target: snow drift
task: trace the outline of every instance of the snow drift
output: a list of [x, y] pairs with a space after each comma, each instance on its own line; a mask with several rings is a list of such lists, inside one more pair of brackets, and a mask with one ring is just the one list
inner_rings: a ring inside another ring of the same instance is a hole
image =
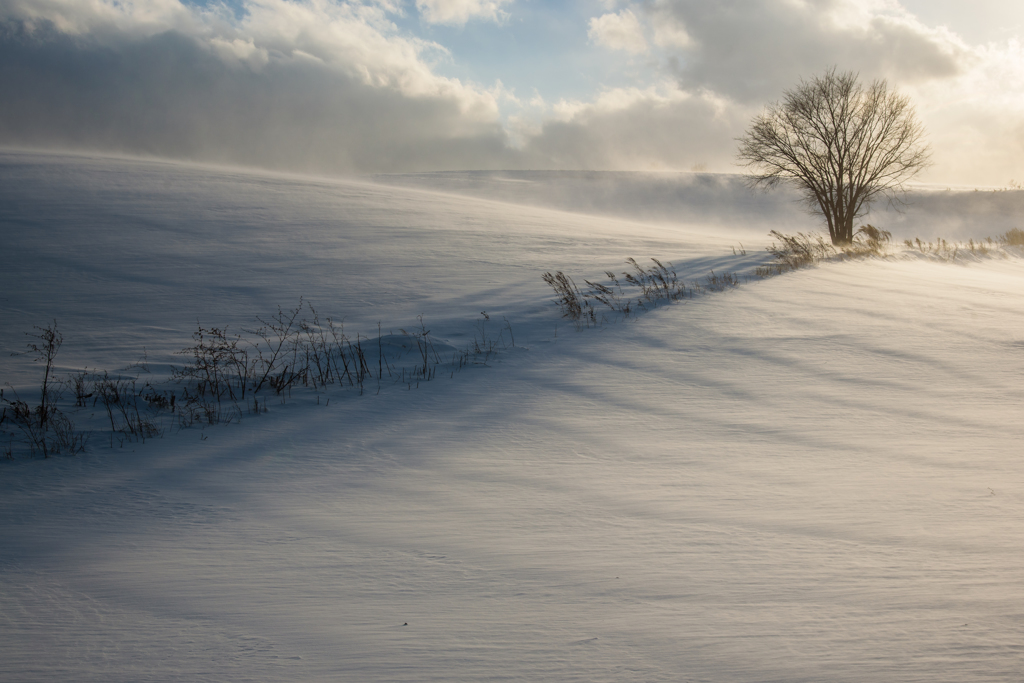
[[[62, 367], [124, 367], [145, 350], [152, 364], [174, 362], [196, 321], [240, 326], [303, 295], [356, 329], [398, 328], [422, 314], [438, 338], [457, 348], [473, 331], [482, 310], [510, 319], [518, 345], [484, 365], [412, 388], [391, 384], [376, 394], [335, 393], [329, 405], [307, 393], [236, 424], [166, 433], [162, 439], [114, 450], [95, 442], [83, 456], [0, 462], [1, 675], [9, 680], [563, 680], [611, 681], [1008, 680], [1017, 674], [1022, 654], [1024, 465], [1019, 457], [1024, 365], [1024, 267], [1018, 257], [942, 263], [915, 256], [824, 265], [657, 309], [578, 333], [560, 319], [539, 275], [550, 268], [595, 277], [630, 258], [657, 257], [698, 278], [711, 268], [744, 272], [762, 260], [764, 206], [722, 184], [734, 225], [644, 217], [544, 195], [560, 183], [587, 188], [581, 175], [532, 183], [538, 196], [474, 196], [446, 177], [416, 179], [417, 188], [359, 180], [310, 179], [151, 162], [6, 153], [0, 159], [2, 349], [19, 351], [26, 330], [57, 317], [67, 338]], [[39, 368], [5, 355], [0, 367], [11, 382], [30, 387]], [[614, 186], [625, 196], [646, 180], [603, 177], [595, 196]], [[948, 200], [968, 225], [974, 196]], [[978, 219], [976, 237], [1003, 232], [997, 220]]]

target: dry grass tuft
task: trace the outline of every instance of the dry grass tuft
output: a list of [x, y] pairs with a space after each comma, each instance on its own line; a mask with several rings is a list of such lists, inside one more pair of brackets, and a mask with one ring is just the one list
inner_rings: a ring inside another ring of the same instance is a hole
[[[595, 311], [587, 296], [578, 287], [572, 278], [561, 271], [555, 273], [547, 272], [542, 275], [543, 280], [553, 289], [556, 295], [556, 301], [565, 318], [570, 319], [578, 329], [598, 324]], [[594, 299], [611, 306], [605, 299], [596, 298]], [[600, 294], [604, 294], [603, 288]], [[612, 295], [609, 289], [608, 295]]]
[[770, 277], [811, 265], [837, 254], [837, 249], [820, 234], [813, 234], [797, 233], [793, 235], [787, 235], [774, 230], [768, 234], [778, 241], [765, 248], [775, 259], [774, 263], [756, 268], [755, 275], [762, 278]]
[[1014, 228], [1009, 230], [1001, 236], [999, 237], [999, 241], [1006, 246], [1024, 246], [1024, 230]]
[[789, 236], [773, 229], [769, 234], [777, 241], [765, 249], [775, 257], [775, 262], [756, 268], [755, 275], [762, 278], [774, 276], [841, 256], [846, 257], [883, 257], [888, 255], [891, 241], [891, 233], [868, 224], [860, 227], [854, 234], [853, 240], [847, 244], [836, 247], [821, 234], [812, 234], [798, 233]]
[[610, 271], [606, 271], [607, 282], [584, 280], [589, 289], [581, 290], [572, 279], [561, 271], [545, 273], [542, 278], [555, 291], [556, 300], [563, 316], [573, 322], [577, 330], [594, 326], [605, 320], [604, 316], [598, 316], [595, 304], [600, 304], [610, 312], [627, 318], [640, 311], [657, 306], [659, 302], [680, 300], [710, 291], [720, 292], [738, 285], [739, 280], [736, 274], [711, 272], [703, 282], [695, 281], [688, 286], [674, 269], [655, 258], [651, 259], [652, 265], [644, 266], [630, 257], [626, 262], [630, 269], [618, 275]]

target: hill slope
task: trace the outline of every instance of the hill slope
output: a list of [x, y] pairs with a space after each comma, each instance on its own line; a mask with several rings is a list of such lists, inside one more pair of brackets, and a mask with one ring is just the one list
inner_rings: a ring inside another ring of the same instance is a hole
[[[830, 264], [700, 297], [578, 333], [559, 317], [538, 274], [549, 268], [596, 276], [629, 256], [666, 258], [694, 278], [714, 269], [747, 270], [762, 256], [734, 256], [729, 247], [750, 233], [646, 223], [361, 182], [275, 177], [153, 163], [5, 154], [2, 175], [4, 349], [20, 347], [24, 327], [58, 317], [67, 337], [64, 365], [131, 362], [144, 345], [155, 368], [186, 342], [195, 317], [239, 326], [303, 294], [365, 333], [425, 314], [439, 337], [457, 346], [476, 333], [480, 309], [509, 317], [518, 342], [484, 364], [418, 386], [384, 383], [380, 392], [303, 393], [241, 423], [168, 432], [163, 438], [113, 449], [98, 441], [80, 456], [0, 462], [0, 676], [5, 680], [159, 681], [445, 680], [727, 681], [1008, 680], [1017, 674], [1022, 653], [1024, 464], [1019, 457], [1024, 366], [1024, 266], [1017, 257], [953, 265], [912, 258]], [[22, 358], [4, 358], [3, 373], [27, 385], [39, 372]]]

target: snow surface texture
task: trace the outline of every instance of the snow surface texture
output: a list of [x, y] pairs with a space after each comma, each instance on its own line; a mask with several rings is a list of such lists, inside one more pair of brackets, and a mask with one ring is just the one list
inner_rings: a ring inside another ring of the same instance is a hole
[[[84, 456], [0, 462], [0, 679], [7, 681], [481, 681], [1016, 681], [1024, 658], [1024, 468], [1020, 411], [1024, 390], [1024, 265], [1018, 257], [952, 265], [913, 258], [828, 264], [657, 309], [638, 318], [577, 333], [558, 316], [539, 274], [548, 268], [595, 276], [629, 256], [663, 258], [693, 274], [749, 268], [762, 256], [734, 257], [729, 246], [753, 237], [740, 229], [645, 223], [368, 183], [258, 175], [155, 163], [5, 153], [0, 159], [3, 349], [19, 349], [25, 327], [58, 318], [67, 339], [61, 363], [119, 366], [135, 361], [140, 347], [169, 363], [199, 316], [212, 324], [241, 324], [304, 295], [365, 333], [424, 314], [439, 336], [457, 346], [485, 310], [510, 317], [519, 343], [490, 363], [410, 389], [394, 385], [375, 395], [338, 394], [328, 406], [301, 397], [237, 424], [177, 432], [129, 450], [94, 445]], [[2, 375], [27, 384], [39, 370], [4, 355]]]

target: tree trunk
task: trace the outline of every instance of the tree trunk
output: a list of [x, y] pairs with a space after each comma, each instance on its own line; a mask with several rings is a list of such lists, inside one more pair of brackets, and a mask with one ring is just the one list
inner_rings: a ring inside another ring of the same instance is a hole
[[835, 227], [830, 226], [830, 234], [833, 246], [842, 246], [852, 242], [853, 230], [853, 217], [846, 218], [836, 216], [831, 222]]

